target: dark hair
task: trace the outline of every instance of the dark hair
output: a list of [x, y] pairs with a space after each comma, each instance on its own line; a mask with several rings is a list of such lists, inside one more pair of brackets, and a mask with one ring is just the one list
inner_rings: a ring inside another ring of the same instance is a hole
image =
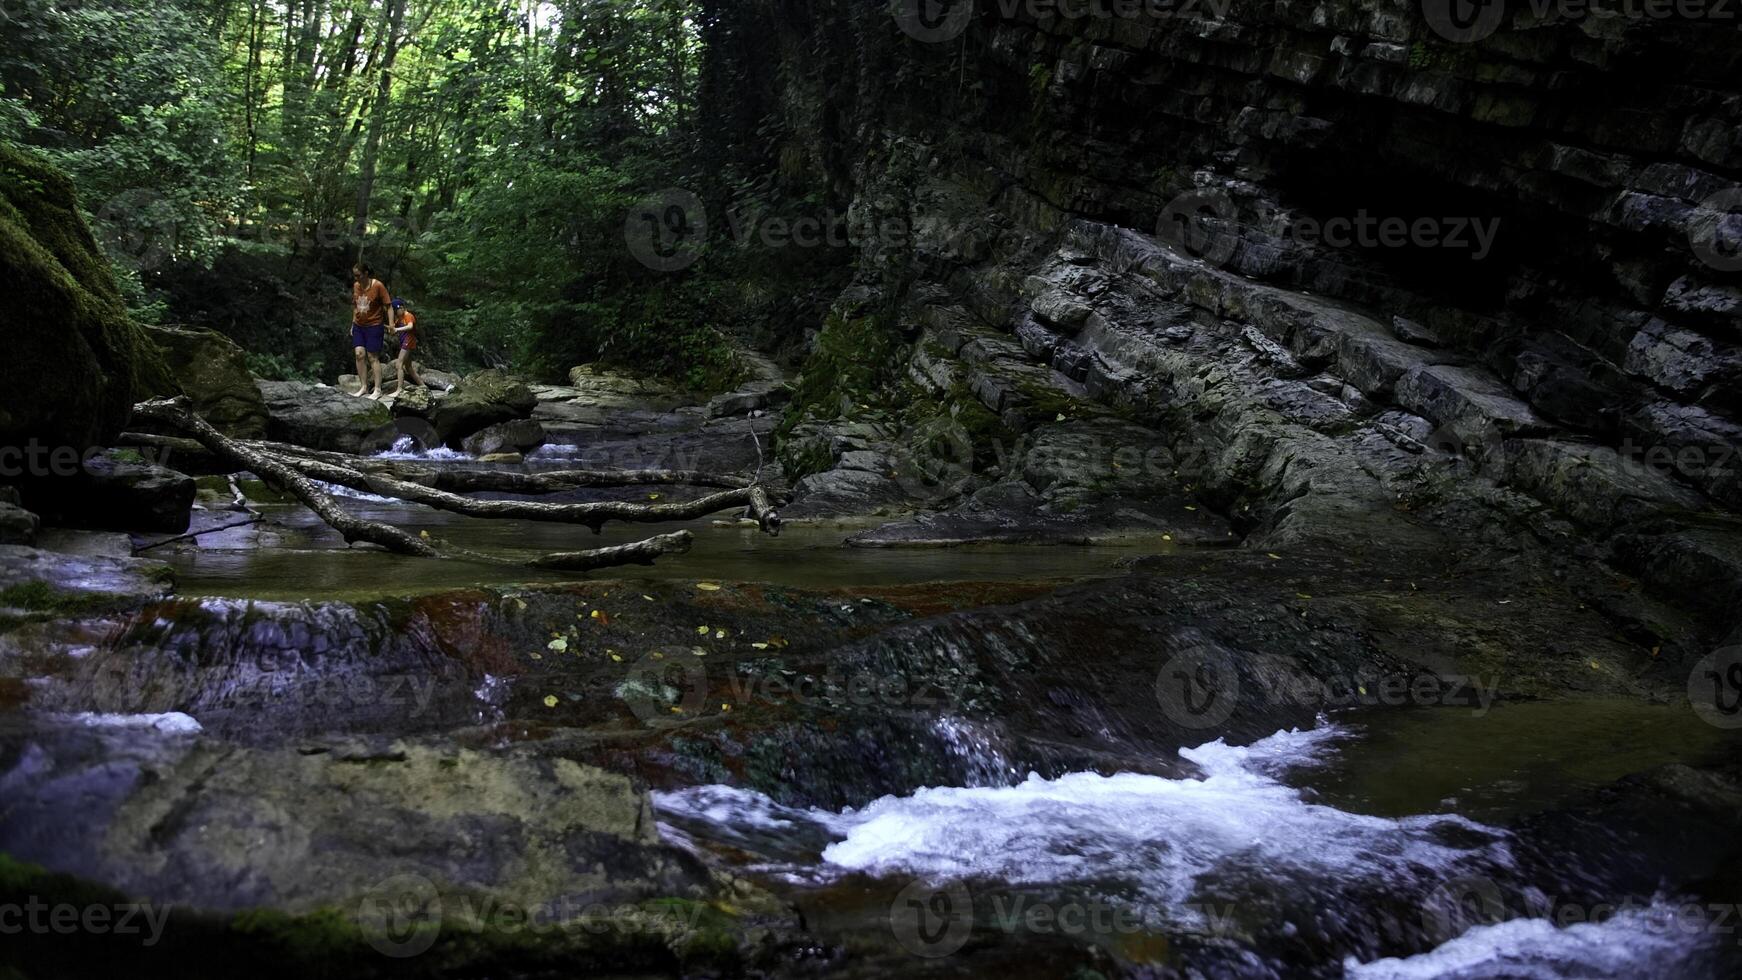
[[369, 263], [359, 258], [353, 265], [353, 270], [359, 270], [365, 274], [372, 274], [372, 269]]

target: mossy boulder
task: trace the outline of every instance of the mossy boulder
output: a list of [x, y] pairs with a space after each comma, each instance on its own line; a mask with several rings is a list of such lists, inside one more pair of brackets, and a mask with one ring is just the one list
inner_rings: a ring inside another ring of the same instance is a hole
[[181, 389], [192, 399], [196, 412], [220, 431], [235, 438], [257, 439], [266, 436], [268, 413], [264, 400], [249, 371], [244, 350], [224, 334], [211, 330], [173, 326], [145, 326], [144, 333], [162, 352], [166, 365]]
[[8, 384], [0, 401], [0, 444], [87, 447], [108, 443], [123, 428], [133, 404], [142, 397], [178, 390], [155, 347], [131, 321], [107, 263], [80, 214], [73, 185], [65, 175], [36, 156], [9, 144], [0, 143], [0, 282], [6, 283]]
[[500, 370], [492, 369], [470, 374], [433, 409], [429, 418], [442, 439], [453, 448], [462, 448], [466, 438], [488, 427], [513, 420], [528, 418], [538, 403], [536, 397], [526, 385]]

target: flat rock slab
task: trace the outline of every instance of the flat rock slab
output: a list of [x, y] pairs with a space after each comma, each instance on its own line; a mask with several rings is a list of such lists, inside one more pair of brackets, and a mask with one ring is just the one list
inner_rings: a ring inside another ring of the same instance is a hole
[[628, 778], [560, 759], [540, 759], [519, 751], [475, 751], [441, 743], [343, 740], [272, 749], [225, 744], [196, 733], [190, 725], [119, 716], [55, 719], [3, 735], [9, 767], [0, 776], [0, 788], [12, 803], [0, 817], [0, 850], [48, 868], [112, 885], [137, 898], [223, 912], [265, 907], [300, 914], [333, 907], [350, 913], [400, 875], [423, 881], [433, 894], [480, 896], [523, 908], [572, 908], [668, 897], [706, 899], [713, 890], [706, 871], [694, 858], [660, 843], [649, 800]]
[[268, 434], [272, 439], [310, 448], [342, 452], [358, 452], [367, 436], [392, 425], [393, 419], [388, 407], [377, 401], [352, 396], [336, 388], [292, 382], [256, 381], [269, 411]]
[[173, 588], [173, 574], [168, 564], [142, 559], [73, 555], [14, 545], [0, 546], [0, 605], [29, 612], [66, 612], [89, 611], [135, 605], [167, 594]]

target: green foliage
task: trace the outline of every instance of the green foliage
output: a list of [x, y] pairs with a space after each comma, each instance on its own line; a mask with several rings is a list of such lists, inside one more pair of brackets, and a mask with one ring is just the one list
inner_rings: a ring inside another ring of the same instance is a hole
[[891, 377], [899, 361], [896, 355], [901, 343], [887, 317], [875, 314], [851, 316], [838, 311], [830, 313], [797, 386], [788, 419], [808, 416], [829, 420], [850, 413], [854, 405], [871, 397]]
[[[114, 270], [117, 301], [141, 321], [185, 323], [224, 331], [250, 351], [252, 368], [274, 378], [330, 378], [349, 364], [343, 319], [348, 263], [361, 252], [396, 294], [411, 298], [427, 331], [422, 358], [453, 369], [503, 365], [556, 380], [575, 364], [597, 362], [657, 373], [707, 391], [728, 387], [744, 375], [735, 349], [808, 263], [730, 248], [719, 227], [703, 261], [679, 273], [655, 273], [638, 263], [624, 239], [624, 220], [635, 202], [663, 186], [721, 195], [730, 178], [706, 160], [699, 117], [702, 53], [700, 0], [565, 0], [528, 6], [515, 0], [298, 0], [14, 0], [0, 43], [0, 133], [37, 146], [71, 175]], [[764, 297], [746, 296], [746, 282], [762, 285]]]

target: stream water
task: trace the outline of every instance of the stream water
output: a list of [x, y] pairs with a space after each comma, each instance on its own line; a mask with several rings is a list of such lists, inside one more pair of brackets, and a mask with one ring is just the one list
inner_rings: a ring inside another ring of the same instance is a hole
[[[561, 524], [465, 518], [387, 501], [352, 501], [350, 507], [356, 514], [416, 532], [422, 531], [460, 548], [523, 561], [553, 551], [602, 547], [687, 528], [696, 535], [691, 553], [653, 566], [601, 571], [596, 577], [719, 579], [818, 588], [894, 585], [934, 581], [1063, 581], [1119, 574], [1119, 558], [1171, 549], [1171, 543], [1145, 539], [1126, 546], [1075, 547], [985, 544], [946, 549], [873, 549], [844, 547], [844, 539], [881, 521], [788, 524], [778, 537], [768, 537], [753, 526], [708, 520], [606, 527], [602, 534]], [[351, 548], [302, 507], [268, 505], [260, 508], [270, 524], [202, 535], [201, 545], [158, 555], [175, 567], [180, 594], [280, 600], [360, 599], [472, 587], [525, 583], [530, 577], [553, 581], [586, 577], [501, 564], [456, 560], [437, 562], [397, 557], [375, 549]]]
[[[1459, 709], [1355, 713], [1237, 747], [1218, 741], [1179, 750], [1190, 771], [1180, 776], [1083, 772], [984, 785], [927, 788], [838, 812], [787, 808], [759, 794], [718, 785], [658, 794], [656, 802], [667, 835], [790, 891], [813, 925], [848, 946], [890, 946], [916, 972], [929, 974], [933, 960], [992, 959], [1019, 975], [1056, 975], [1046, 955], [998, 961], [998, 951], [1071, 942], [1112, 951], [1128, 963], [1160, 962], [1171, 948], [1210, 976], [1263, 976], [1616, 978], [1721, 976], [1736, 968], [1737, 932], [1720, 911], [1667, 894], [1614, 896], [1611, 903], [1581, 905], [1544, 889], [1520, 859], [1510, 822], [1639, 769], [1668, 762], [1711, 762], [1739, 746], [1685, 711], [1623, 702], [1599, 701], [1499, 706], [1488, 720]], [[1602, 861], [1601, 843], [1569, 859]]]
[[[1680, 708], [1624, 700], [1342, 712], [1309, 729], [1280, 731], [1245, 746], [1215, 741], [1179, 749], [1176, 758], [1127, 758], [1128, 768], [1024, 775], [967, 725], [939, 718], [937, 733], [981, 775], [964, 785], [925, 787], [844, 810], [797, 809], [732, 785], [701, 785], [655, 794], [666, 838], [751, 877], [794, 904], [823, 951], [848, 951], [835, 976], [1082, 975], [1085, 962], [1141, 973], [1252, 977], [1463, 978], [1741, 977], [1735, 917], [1669, 889], [1572, 897], [1558, 893], [1520, 843], [1520, 823], [1630, 775], [1670, 763], [1707, 764], [1738, 756], [1742, 741]], [[1126, 547], [981, 546], [944, 550], [848, 549], [843, 540], [877, 521], [790, 526], [776, 539], [730, 521], [612, 527], [600, 536], [565, 525], [473, 520], [350, 493], [355, 511], [466, 549], [511, 558], [611, 544], [686, 527], [697, 534], [689, 556], [626, 576], [766, 582], [821, 589], [937, 581], [1066, 581], [1120, 574], [1119, 559], [1172, 548], [1162, 541], [1133, 541]], [[526, 581], [525, 568], [485, 563], [404, 559], [371, 549], [350, 549], [302, 508], [268, 504], [262, 525], [212, 534], [169, 554], [182, 594], [282, 600], [358, 599]], [[1607, 842], [1595, 835], [1557, 854], [1567, 874], [1601, 880]]]

